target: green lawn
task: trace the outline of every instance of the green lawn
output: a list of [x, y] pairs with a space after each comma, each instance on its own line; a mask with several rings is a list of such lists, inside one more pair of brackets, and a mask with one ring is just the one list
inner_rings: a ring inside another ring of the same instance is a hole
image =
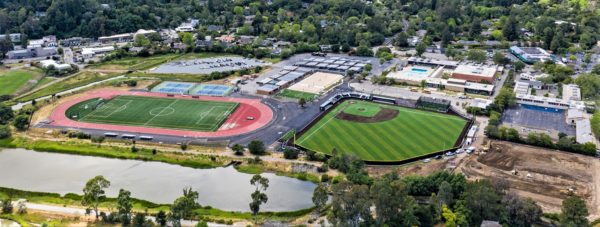
[[298, 91], [286, 89], [283, 90], [283, 91], [279, 93], [279, 96], [284, 97], [296, 99], [300, 99], [303, 98], [307, 101], [311, 101], [318, 97], [318, 95], [316, 94], [305, 92]]
[[28, 95], [21, 97], [16, 101], [22, 102], [27, 101], [48, 95], [56, 94], [56, 93], [99, 81], [114, 77], [120, 75], [115, 73], [110, 73], [110, 74], [94, 72], [85, 71], [79, 73], [75, 75], [70, 78], [64, 80], [50, 85]]
[[100, 123], [154, 127], [163, 128], [184, 129], [200, 131], [216, 131], [228, 117], [237, 108], [238, 103], [166, 98], [147, 97], [139, 96], [119, 96], [109, 100], [98, 102], [98, 99], [85, 101], [75, 105], [68, 109], [66, 113], [68, 117], [84, 122]]
[[34, 77], [34, 73], [30, 71], [18, 70], [12, 70], [8, 71], [0, 71], [0, 95], [13, 94], [26, 84], [30, 80]]
[[[398, 161], [431, 153], [452, 148], [460, 135], [467, 122], [466, 120], [456, 116], [401, 107], [362, 101], [345, 101], [332, 110], [323, 118], [297, 139], [296, 144], [310, 150], [330, 154], [334, 148], [339, 152], [354, 154], [366, 161]], [[343, 112], [361, 116], [378, 114], [377, 107], [382, 108], [394, 109], [399, 111], [398, 115], [390, 120], [374, 123], [363, 123], [335, 118], [338, 113]]]

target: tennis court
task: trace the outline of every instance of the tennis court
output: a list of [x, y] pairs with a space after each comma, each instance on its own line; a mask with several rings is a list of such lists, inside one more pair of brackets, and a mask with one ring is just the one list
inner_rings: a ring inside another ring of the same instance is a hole
[[190, 91], [190, 94], [195, 95], [217, 96], [226, 96], [232, 93], [234, 89], [234, 87], [225, 85], [207, 84], [199, 84]]
[[191, 88], [195, 86], [195, 84], [193, 83], [177, 82], [163, 82], [152, 89], [152, 92], [166, 93], [171, 94], [188, 94]]

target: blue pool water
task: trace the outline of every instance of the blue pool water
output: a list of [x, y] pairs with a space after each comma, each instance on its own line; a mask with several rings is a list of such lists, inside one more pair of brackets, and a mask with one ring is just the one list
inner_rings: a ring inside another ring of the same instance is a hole
[[563, 113], [564, 111], [564, 110], [552, 108], [548, 108], [536, 106], [524, 104], [520, 104], [520, 106], [526, 109], [534, 110], [539, 111], [547, 112], [552, 113]]
[[415, 68], [411, 68], [412, 73], [413, 72], [422, 73], [424, 73], [428, 71], [425, 69]]

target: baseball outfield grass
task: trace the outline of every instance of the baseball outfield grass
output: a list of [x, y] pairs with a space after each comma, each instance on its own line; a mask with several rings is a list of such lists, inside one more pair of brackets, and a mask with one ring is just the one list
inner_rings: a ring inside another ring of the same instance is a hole
[[399, 161], [453, 148], [467, 122], [467, 121], [457, 116], [363, 101], [346, 100], [328, 113], [300, 137], [296, 139], [296, 144], [307, 149], [331, 155], [333, 148], [339, 153], [348, 153], [353, 154], [366, 161]]
[[234, 112], [239, 103], [180, 99], [137, 96], [118, 96], [109, 100], [93, 99], [81, 102], [69, 108], [66, 112], [67, 117], [76, 120], [84, 122], [122, 125], [141, 126], [160, 128], [181, 129], [200, 131], [216, 131], [227, 118]]

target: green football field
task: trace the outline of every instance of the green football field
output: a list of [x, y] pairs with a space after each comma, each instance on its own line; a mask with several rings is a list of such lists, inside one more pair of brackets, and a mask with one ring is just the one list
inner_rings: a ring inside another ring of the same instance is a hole
[[[395, 106], [363, 101], [346, 100], [328, 113], [300, 137], [296, 139], [296, 144], [307, 149], [328, 154], [335, 148], [338, 153], [348, 153], [356, 155], [366, 161], [398, 161], [452, 148], [466, 125], [467, 121], [457, 116]], [[397, 113], [397, 115], [389, 115], [378, 122], [368, 123], [361, 122], [360, 119], [377, 118], [385, 108], [387, 112]], [[347, 116], [353, 116], [359, 120], [339, 119], [342, 113]]]
[[84, 122], [139, 126], [178, 129], [183, 129], [199, 131], [216, 131], [227, 118], [234, 112], [238, 105], [237, 103], [165, 98], [148, 97], [140, 96], [118, 96], [110, 100], [92, 99], [77, 104], [69, 108], [66, 113], [68, 118]]

